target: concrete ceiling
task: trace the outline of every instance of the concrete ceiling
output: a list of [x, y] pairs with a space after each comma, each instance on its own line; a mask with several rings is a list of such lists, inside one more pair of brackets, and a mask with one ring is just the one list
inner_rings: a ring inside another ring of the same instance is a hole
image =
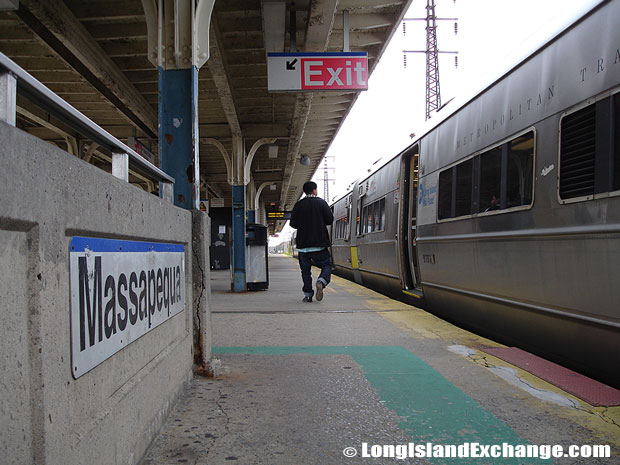
[[[266, 51], [291, 51], [289, 28], [291, 9], [296, 11], [296, 52], [337, 52], [343, 50], [343, 11], [349, 11], [350, 51], [368, 53], [371, 73], [412, 0], [306, 0], [286, 1], [284, 20], [273, 18], [285, 9], [267, 0], [217, 0], [213, 11], [210, 38], [211, 57], [199, 73], [199, 117], [201, 178], [210, 195], [230, 199], [231, 193], [222, 156], [211, 140], [216, 139], [231, 153], [233, 132], [242, 131], [247, 153], [258, 138], [277, 137], [278, 158], [269, 158], [267, 144], [261, 147], [254, 158], [251, 171], [256, 187], [265, 182], [274, 182], [278, 188], [263, 190], [263, 198], [268, 209], [290, 209], [301, 194], [301, 185], [312, 177], [357, 97], [357, 92], [270, 93], [267, 89]], [[157, 153], [158, 73], [148, 58], [148, 34], [142, 0], [20, 0], [18, 11], [0, 12], [0, 50], [64, 99], [120, 140], [135, 136]], [[109, 170], [109, 155], [68, 127], [18, 96], [18, 126], [24, 130], [60, 146], [90, 162]], [[152, 190], [146, 180], [134, 174], [130, 180]], [[310, 166], [302, 166], [298, 160], [303, 153], [311, 158]]]

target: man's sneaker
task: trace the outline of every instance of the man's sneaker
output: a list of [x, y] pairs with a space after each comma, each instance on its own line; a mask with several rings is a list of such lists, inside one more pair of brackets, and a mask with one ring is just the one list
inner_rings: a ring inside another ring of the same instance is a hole
[[316, 297], [317, 301], [321, 301], [323, 298], [323, 291], [324, 285], [322, 281], [318, 280], [317, 279], [316, 286]]
[[305, 296], [302, 301], [305, 302], [312, 302], [312, 297]]

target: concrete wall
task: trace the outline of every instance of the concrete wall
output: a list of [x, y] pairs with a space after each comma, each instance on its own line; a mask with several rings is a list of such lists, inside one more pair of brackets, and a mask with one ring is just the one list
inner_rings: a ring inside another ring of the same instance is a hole
[[[209, 323], [208, 290], [198, 293], [209, 282], [208, 237], [201, 242], [200, 235], [209, 231], [208, 215], [194, 212], [197, 236], [192, 238], [192, 212], [175, 207], [100, 170], [59, 149], [0, 122], [0, 310], [2, 317], [0, 330], [0, 462], [8, 464], [134, 464], [140, 459], [191, 376], [195, 352], [193, 339], [210, 340], [207, 327], [202, 327], [202, 336], [195, 338], [194, 318]], [[71, 361], [69, 263], [69, 243], [73, 235], [185, 244], [186, 309], [132, 343], [78, 379], [72, 377]], [[208, 350], [197, 358], [211, 356]]]

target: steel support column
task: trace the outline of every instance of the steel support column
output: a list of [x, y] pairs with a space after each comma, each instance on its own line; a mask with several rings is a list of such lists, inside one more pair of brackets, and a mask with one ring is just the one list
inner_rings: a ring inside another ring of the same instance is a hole
[[194, 142], [197, 136], [194, 132], [196, 128], [195, 120], [197, 116], [198, 88], [198, 69], [193, 66], [188, 69], [179, 69], [165, 70], [159, 67], [159, 146], [160, 168], [175, 178], [174, 191], [174, 204], [185, 209], [198, 208], [199, 194], [196, 179], [196, 171], [199, 165], [198, 155]]
[[233, 260], [232, 264], [233, 268], [233, 280], [231, 284], [231, 290], [235, 292], [242, 292], [246, 290], [246, 278], [245, 259], [246, 239], [245, 235], [246, 223], [245, 219], [246, 215], [245, 204], [245, 185], [232, 185], [232, 233], [233, 239], [232, 250]]
[[233, 134], [232, 155], [233, 176], [232, 195], [232, 235], [233, 239], [232, 250], [232, 267], [233, 273], [231, 286], [231, 290], [235, 292], [242, 292], [246, 290], [246, 265], [245, 261], [246, 243], [246, 189], [244, 181], [245, 153], [244, 139], [240, 133]]
[[[249, 183], [246, 182], [246, 207], [247, 205], [246, 218], [247, 222], [252, 224], [256, 223], [256, 217], [254, 208], [256, 191], [255, 185], [253, 180], [251, 179]], [[247, 159], [246, 161], [246, 168], [247, 166]]]
[[250, 223], [256, 223], [256, 214], [255, 210], [248, 210], [247, 213], [247, 222]]

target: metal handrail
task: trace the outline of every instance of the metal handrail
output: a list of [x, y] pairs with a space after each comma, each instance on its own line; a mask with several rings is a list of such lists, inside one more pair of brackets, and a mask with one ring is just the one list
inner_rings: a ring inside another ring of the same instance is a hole
[[174, 178], [161, 170], [118, 139], [113, 136], [62, 99], [0, 51], [0, 73], [7, 72], [13, 75], [16, 79], [19, 92], [42, 109], [54, 116], [84, 136], [108, 150], [113, 154], [127, 154], [129, 161], [138, 166], [143, 173], [149, 176], [155, 181], [166, 183], [174, 183]]

